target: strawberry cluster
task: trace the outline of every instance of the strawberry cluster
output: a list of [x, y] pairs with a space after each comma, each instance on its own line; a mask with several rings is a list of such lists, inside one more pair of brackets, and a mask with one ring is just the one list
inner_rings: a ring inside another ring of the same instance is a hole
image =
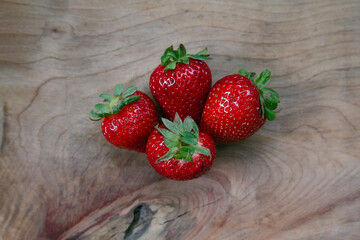
[[229, 75], [217, 81], [212, 88], [212, 77], [210, 69], [204, 60], [210, 59], [206, 49], [194, 54], [187, 54], [184, 44], [180, 44], [178, 49], [174, 50], [172, 46], [166, 49], [161, 59], [161, 63], [151, 75], [149, 85], [152, 94], [159, 105], [165, 118], [160, 119], [153, 101], [144, 93], [131, 86], [123, 92], [123, 85], [119, 84], [115, 86], [115, 92], [113, 96], [106, 94], [99, 94], [108, 104], [95, 104], [95, 110], [91, 110], [92, 121], [102, 120], [102, 133], [109, 142], [118, 147], [146, 153], [150, 164], [161, 176], [176, 180], [188, 180], [196, 178], [202, 175], [210, 169], [214, 161], [216, 154], [215, 144], [223, 144], [239, 141], [252, 135], [265, 123], [266, 119], [271, 121], [275, 119], [276, 109], [279, 102], [279, 95], [275, 90], [265, 87], [269, 80], [271, 74], [267, 69], [257, 76], [252, 72], [242, 69], [236, 74]]

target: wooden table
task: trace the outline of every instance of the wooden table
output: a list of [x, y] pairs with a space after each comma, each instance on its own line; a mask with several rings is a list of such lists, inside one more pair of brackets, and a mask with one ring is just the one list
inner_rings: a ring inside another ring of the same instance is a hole
[[[360, 0], [290, 1], [283, 0], [263, 1], [227, 0], [169, 1], [127, 0], [77, 1], [61, 0], [2, 0], [0, 7], [0, 239], [8, 240], [57, 239], [106, 239], [185, 240], [272, 239], [276, 240], [325, 239], [360, 239]], [[148, 164], [146, 155], [117, 148], [108, 143], [101, 133], [100, 124], [88, 120], [90, 109], [99, 101], [98, 93], [111, 92], [115, 84], [133, 85], [151, 96], [148, 86], [149, 75], [159, 63], [164, 49], [171, 45], [177, 46], [183, 42], [191, 53], [207, 47], [214, 60], [207, 61], [212, 71], [214, 82], [226, 75], [234, 73], [241, 67], [258, 73], [268, 67], [272, 73], [270, 85], [281, 94], [281, 111], [275, 121], [266, 123], [255, 135], [241, 142], [218, 147], [217, 158], [212, 170], [201, 178], [192, 181], [178, 182], [162, 178]]]

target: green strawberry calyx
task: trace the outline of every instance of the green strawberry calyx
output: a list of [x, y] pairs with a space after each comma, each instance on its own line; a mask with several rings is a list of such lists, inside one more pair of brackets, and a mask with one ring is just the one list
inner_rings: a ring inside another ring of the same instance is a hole
[[248, 72], [248, 71], [244, 69], [240, 69], [238, 73], [239, 74], [244, 76], [251, 80], [256, 87], [258, 88], [260, 95], [260, 99], [262, 114], [263, 119], [264, 117], [271, 121], [275, 119], [277, 111], [273, 111], [277, 108], [279, 102], [280, 102], [279, 98], [279, 94], [274, 90], [270, 88], [265, 87], [269, 80], [271, 75], [270, 70], [266, 69], [262, 72], [255, 78], [256, 73], [252, 72]]
[[173, 70], [176, 68], [176, 64], [179, 63], [189, 64], [189, 59], [204, 60], [206, 60], [211, 59], [207, 53], [207, 48], [204, 49], [195, 54], [188, 54], [187, 55], [185, 46], [181, 43], [177, 50], [173, 50], [173, 45], [166, 49], [162, 57], [161, 58], [161, 64], [165, 67], [165, 71], [169, 70]]
[[117, 84], [115, 87], [115, 91], [114, 96], [109, 95], [111, 94], [104, 93], [100, 94], [99, 97], [104, 98], [104, 102], [108, 102], [109, 104], [108, 105], [101, 103], [95, 105], [96, 112], [93, 108], [90, 113], [93, 118], [90, 117], [90, 120], [94, 121], [98, 121], [110, 115], [114, 114], [119, 113], [124, 106], [134, 102], [140, 99], [140, 96], [132, 95], [136, 92], [137, 88], [132, 86], [126, 89], [124, 93], [123, 92], [123, 84]]
[[195, 161], [193, 159], [194, 153], [197, 153], [210, 156], [211, 158], [211, 153], [209, 149], [198, 144], [199, 133], [199, 129], [197, 125], [190, 116], [186, 117], [183, 122], [178, 115], [177, 113], [173, 122], [167, 119], [161, 118], [166, 128], [156, 128], [164, 137], [165, 146], [169, 149], [168, 152], [158, 159], [157, 159], [156, 163], [166, 161], [172, 158], [179, 159], [189, 162]]

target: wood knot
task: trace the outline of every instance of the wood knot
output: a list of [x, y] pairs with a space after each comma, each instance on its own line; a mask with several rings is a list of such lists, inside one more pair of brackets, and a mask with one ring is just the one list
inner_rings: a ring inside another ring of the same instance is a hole
[[133, 216], [133, 220], [132, 221], [129, 225], [125, 232], [124, 239], [127, 240], [136, 239], [140, 238], [150, 225], [152, 219], [155, 213], [150, 208], [147, 204], [141, 204], [134, 208], [132, 212]]
[[65, 38], [70, 36], [73, 34], [73, 30], [71, 25], [68, 23], [61, 20], [52, 20], [54, 21], [47, 22], [44, 27], [43, 30], [43, 35], [44, 37], [48, 37], [56, 40], [59, 39]]

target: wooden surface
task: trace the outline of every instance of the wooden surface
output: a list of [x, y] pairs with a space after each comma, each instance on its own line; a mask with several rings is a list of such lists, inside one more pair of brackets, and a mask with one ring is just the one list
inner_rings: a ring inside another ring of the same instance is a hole
[[[260, 239], [292, 240], [309, 239], [360, 239], [360, 51], [360, 0], [290, 1], [283, 0], [263, 1], [228, 0], [224, 1], [186, 1], [110, 0], [103, 1], [69, 0], [1, 0], [0, 8], [0, 239], [8, 240], [57, 239], [141, 239], [149, 240]], [[259, 72], [268, 67], [272, 73], [271, 87], [279, 91], [281, 98], [281, 111], [274, 122], [267, 122], [263, 128], [252, 137], [239, 143], [218, 147], [217, 159], [211, 171], [203, 177], [190, 182], [176, 182], [162, 178], [150, 167], [144, 154], [118, 149], [107, 142], [101, 133], [100, 124], [88, 121], [89, 111], [98, 101], [98, 93], [110, 92], [115, 84], [134, 85], [150, 95], [148, 84], [150, 73], [158, 65], [164, 48], [184, 42], [190, 52], [195, 52], [207, 46], [214, 60], [208, 61], [215, 81], [228, 74], [235, 73], [240, 67]]]

